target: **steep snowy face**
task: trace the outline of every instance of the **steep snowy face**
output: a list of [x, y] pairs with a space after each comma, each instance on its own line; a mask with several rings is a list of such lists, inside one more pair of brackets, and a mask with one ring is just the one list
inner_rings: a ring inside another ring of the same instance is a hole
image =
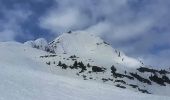
[[[88, 56], [95, 55], [100, 53], [100, 55], [105, 56], [109, 56], [107, 55], [112, 53], [112, 47], [111, 49], [109, 45], [104, 42], [104, 41], [92, 34], [83, 32], [75, 32], [73, 33], [65, 33], [60, 36], [53, 41], [50, 46], [53, 47], [54, 47], [56, 53], [63, 53], [79, 55], [84, 56]], [[107, 49], [107, 53], [103, 53], [106, 52]]]
[[82, 31], [78, 31], [74, 32], [64, 33], [62, 35], [58, 37], [53, 41], [49, 44], [50, 48], [54, 50], [56, 54], [62, 54], [75, 55], [81, 57], [92, 59], [98, 63], [98, 64], [111, 65], [114, 63], [119, 63], [119, 64], [128, 66], [133, 67], [137, 67], [141, 66], [141, 63], [137, 60], [130, 57], [128, 57], [123, 53], [119, 51], [112, 48], [109, 44], [104, 41], [99, 37], [91, 33], [84, 32]]

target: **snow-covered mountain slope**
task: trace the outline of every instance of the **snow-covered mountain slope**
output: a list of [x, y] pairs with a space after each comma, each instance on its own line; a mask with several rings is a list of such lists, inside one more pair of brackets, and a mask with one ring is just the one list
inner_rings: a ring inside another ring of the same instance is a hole
[[[136, 93], [132, 91], [128, 90], [121, 89], [114, 86], [87, 80], [86, 81], [74, 78], [66, 77], [66, 75], [62, 76], [58, 75], [58, 73], [53, 72], [53, 67], [48, 65], [49, 63], [47, 65], [41, 62], [45, 61], [54, 60], [54, 55], [47, 52], [46, 52], [26, 46], [22, 44], [13, 42], [6, 42], [4, 43], [0, 43], [0, 79], [1, 80], [0, 85], [0, 100], [95, 100], [93, 99], [102, 100], [142, 100], [170, 100], [170, 97], [166, 96], [159, 96], [147, 94]], [[62, 55], [58, 55], [58, 58], [55, 56], [57, 59], [61, 58], [68, 56], [64, 54], [60, 54]], [[70, 70], [60, 69], [60, 73], [66, 71], [68, 72]], [[50, 59], [43, 59], [43, 57], [46, 57]], [[48, 56], [43, 56], [46, 55]]]
[[[170, 81], [169, 76], [170, 78], [170, 74], [168, 71], [161, 69], [163, 70], [157, 69], [153, 69], [146, 66], [147, 67], [141, 67], [136, 69], [117, 65], [107, 66], [108, 67], [99, 66], [87, 59], [75, 56], [70, 56], [66, 54], [50, 54], [52, 55], [48, 55], [40, 56], [40, 61], [43, 63], [48, 65], [53, 73], [63, 76], [72, 77], [79, 79], [95, 81], [101, 83], [107, 84], [130, 90], [137, 92], [147, 93], [150, 94], [170, 96], [169, 92], [170, 88]], [[161, 91], [166, 91], [164, 92]]]
[[[72, 32], [64, 33], [48, 44], [49, 50], [47, 51], [52, 51], [54, 52], [48, 54], [42, 55], [38, 58], [39, 62], [41, 62], [49, 66], [50, 70], [55, 74], [69, 77], [73, 77], [82, 80], [89, 80], [107, 84], [118, 87], [126, 89], [133, 91], [138, 92], [168, 96], [170, 96], [169, 92], [170, 88], [170, 73], [168, 70], [164, 69], [154, 69], [143, 64], [142, 62], [135, 59], [127, 56], [122, 52], [113, 48], [107, 43], [105, 42], [100, 38], [91, 33], [88, 33], [80, 31], [75, 31], [77, 32]], [[162, 92], [163, 89], [166, 92]]]
[[112, 48], [110, 45], [97, 36], [93, 35], [95, 34], [85, 32], [83, 31], [74, 31], [76, 32], [64, 33], [58, 37], [53, 41], [49, 45], [51, 49], [55, 51], [56, 54], [62, 54], [75, 55], [80, 57], [87, 58], [91, 59], [98, 64], [104, 66], [110, 66], [114, 64], [112, 63], [117, 63], [123, 66], [134, 67], [139, 67], [143, 65], [137, 60], [133, 58], [126, 56], [124, 53]]

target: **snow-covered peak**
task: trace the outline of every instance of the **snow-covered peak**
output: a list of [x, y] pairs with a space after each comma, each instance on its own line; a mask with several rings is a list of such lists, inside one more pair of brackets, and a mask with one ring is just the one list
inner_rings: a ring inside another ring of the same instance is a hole
[[48, 43], [44, 38], [40, 38], [34, 41], [28, 41], [24, 43], [26, 45], [35, 48], [53, 53], [59, 54], [63, 54], [70, 55], [70, 56], [75, 55], [78, 57], [92, 60], [94, 65], [109, 66], [116, 65], [121, 66], [125, 67], [123, 66], [134, 68], [139, 67], [143, 65], [141, 62], [136, 59], [127, 56], [122, 52], [113, 48], [112, 47], [112, 46], [107, 43], [98, 36], [92, 33], [87, 32], [83, 31], [76, 31], [72, 32], [70, 31], [66, 33], [64, 33], [62, 34], [52, 41], [53, 42]]
[[[98, 48], [100, 44], [101, 45], [106, 46], [108, 45], [104, 44], [104, 41], [94, 35], [92, 35], [92, 34], [80, 31], [75, 31], [77, 32], [68, 33], [64, 33], [60, 36], [56, 38], [53, 42], [53, 43], [49, 44], [53, 47], [55, 47], [55, 52], [58, 53], [63, 53], [79, 55], [86, 55], [86, 56], [90, 54], [90, 55], [96, 52], [96, 51], [101, 50], [99, 49]], [[98, 50], [95, 50], [97, 49], [98, 49]]]
[[38, 38], [40, 39], [35, 40], [35, 44], [38, 45], [42, 45], [47, 46], [48, 44], [47, 40], [43, 38]]
[[76, 32], [72, 32], [64, 33], [58, 37], [53, 41], [49, 44], [50, 48], [54, 50], [56, 54], [62, 54], [75, 55], [79, 57], [87, 58], [91, 59], [99, 65], [108, 66], [110, 66], [114, 64], [119, 64], [123, 66], [136, 67], [140, 67], [141, 65], [141, 63], [137, 60], [133, 58], [127, 56], [123, 53], [113, 48], [99, 37], [92, 33], [88, 33], [83, 31], [74, 31]]
[[28, 41], [23, 44], [29, 46], [31, 47], [36, 48], [37, 48], [41, 50], [47, 51], [48, 47], [48, 43], [46, 39], [42, 38], [38, 38], [40, 39], [36, 39], [35, 41], [30, 40], [32, 41]]
[[48, 43], [47, 40], [44, 39], [44, 38], [40, 38], [36, 40], [34, 41], [36, 42], [34, 42], [37, 47], [38, 48], [42, 50], [45, 50], [46, 51], [48, 47]]

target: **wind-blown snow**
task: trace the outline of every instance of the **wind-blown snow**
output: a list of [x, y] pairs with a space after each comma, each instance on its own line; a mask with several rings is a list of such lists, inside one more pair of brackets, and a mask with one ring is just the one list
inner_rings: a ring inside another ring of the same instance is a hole
[[7, 42], [5, 43], [0, 43], [0, 70], [1, 68], [0, 75], [0, 100], [170, 100], [170, 97], [162, 96], [150, 95], [132, 92], [132, 91], [120, 89], [116, 87], [109, 85], [93, 82], [88, 81], [84, 81], [57, 75], [52, 73], [51, 72], [50, 68], [49, 68], [42, 63], [37, 60], [40, 55], [45, 55], [49, 53], [29, 47], [19, 43], [11, 42]]

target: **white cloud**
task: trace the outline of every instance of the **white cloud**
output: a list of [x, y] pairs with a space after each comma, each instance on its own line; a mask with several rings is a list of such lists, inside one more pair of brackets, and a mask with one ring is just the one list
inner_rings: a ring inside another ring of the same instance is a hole
[[31, 14], [31, 12], [26, 10], [21, 9], [17, 9], [9, 10], [5, 9], [4, 8], [3, 13], [5, 19], [0, 20], [0, 41], [8, 41], [15, 40], [15, 37], [20, 34], [22, 34], [22, 30], [20, 24], [26, 20]]
[[[154, 16], [154, 15], [158, 15], [156, 11], [154, 11], [155, 5], [149, 5], [152, 7], [147, 7], [142, 10], [138, 12], [132, 11], [134, 10], [129, 7], [131, 7], [129, 3], [133, 1], [129, 0], [93, 0], [95, 1], [87, 0], [76, 0], [72, 1], [66, 0], [61, 0], [63, 1], [56, 0], [56, 8], [55, 6], [50, 9], [45, 15], [40, 18], [40, 26], [43, 28], [51, 30], [55, 35], [64, 31], [73, 30], [85, 30], [96, 33], [100, 34], [110, 40], [115, 39], [118, 41], [124, 41], [137, 37], [151, 29], [155, 23], [154, 22], [158, 20], [158, 16]], [[147, 14], [151, 11], [153, 15]]]
[[88, 32], [96, 34], [100, 36], [109, 32], [110, 34], [110, 32], [112, 28], [111, 29], [112, 25], [107, 22], [100, 22], [86, 29], [85, 31], [89, 31]]
[[[76, 0], [72, 1], [66, 0], [61, 0], [63, 1], [56, 0], [56, 8], [55, 6], [50, 9], [45, 15], [40, 18], [40, 26], [43, 28], [51, 30], [53, 33], [57, 34], [58, 32], [62, 32], [67, 30], [87, 30], [88, 27], [100, 27], [98, 26], [93, 26], [103, 23], [97, 20], [102, 19], [102, 15], [104, 17], [109, 17], [123, 6], [126, 6], [127, 0], [99, 0], [95, 1], [87, 0]], [[96, 33], [100, 31], [95, 32]]]
[[[135, 38], [141, 35], [142, 35], [153, 26], [154, 22], [152, 19], [147, 19], [143, 20], [139, 20], [136, 22], [132, 22], [127, 24], [121, 25], [115, 25], [114, 23], [106, 22], [101, 22], [96, 24], [92, 26], [85, 30], [93, 33], [95, 33], [101, 36], [105, 36], [107, 39], [117, 41], [125, 41], [130, 39]], [[108, 34], [110, 35], [107, 35]]]
[[69, 9], [68, 9], [64, 11], [60, 12], [62, 13], [57, 13], [57, 11], [55, 10], [50, 11], [48, 14], [40, 19], [40, 26], [44, 28], [49, 29], [53, 32], [55, 33], [60, 32], [66, 32], [64, 31], [79, 29], [88, 25], [90, 21], [89, 22], [88, 16], [85, 15], [78, 10], [78, 9], [71, 8]]
[[113, 38], [120, 40], [125, 40], [134, 38], [139, 36], [143, 34], [147, 31], [153, 26], [154, 22], [154, 21], [151, 20], [153, 19], [149, 19], [145, 20], [139, 20], [136, 22], [132, 22], [124, 25], [118, 26], [114, 26], [113, 30], [114, 30], [113, 34]]

